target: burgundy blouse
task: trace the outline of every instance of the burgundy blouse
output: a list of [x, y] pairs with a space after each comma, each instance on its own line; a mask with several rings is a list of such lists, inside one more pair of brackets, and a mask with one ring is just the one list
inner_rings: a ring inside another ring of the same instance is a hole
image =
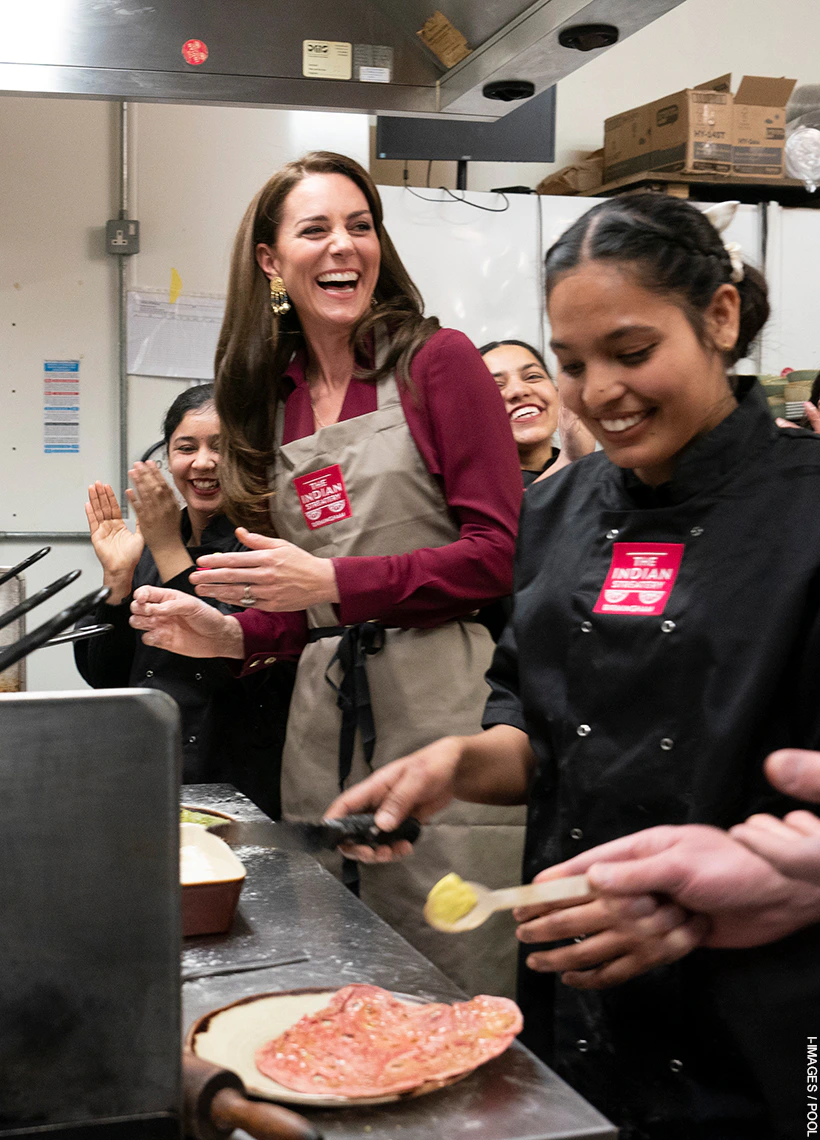
[[[479, 353], [465, 335], [455, 330], [441, 329], [415, 355], [410, 370], [415, 392], [400, 385], [401, 402], [411, 435], [430, 473], [439, 481], [449, 507], [461, 526], [459, 539], [443, 547], [421, 549], [398, 555], [333, 558], [340, 599], [337, 609], [340, 624], [348, 625], [374, 618], [391, 627], [429, 627], [470, 613], [488, 602], [511, 593], [513, 559], [522, 486], [519, 462], [503, 401]], [[237, 616], [243, 628], [248, 669], [265, 663], [258, 655], [297, 657], [307, 639], [306, 613], [271, 613], [250, 609]], [[286, 373], [295, 385], [285, 405], [284, 444], [311, 435], [315, 429], [303, 354], [296, 354]], [[353, 377], [347, 390], [339, 420], [350, 419], [377, 410], [376, 385]]]

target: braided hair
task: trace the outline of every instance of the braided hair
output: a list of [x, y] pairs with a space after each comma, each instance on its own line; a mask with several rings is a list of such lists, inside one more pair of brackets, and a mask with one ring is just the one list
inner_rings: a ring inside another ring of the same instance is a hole
[[729, 365], [748, 355], [752, 343], [769, 316], [766, 280], [760, 272], [745, 263], [743, 281], [732, 282], [732, 263], [718, 230], [702, 212], [684, 200], [655, 193], [644, 193], [618, 197], [598, 204], [576, 221], [548, 250], [545, 261], [547, 299], [563, 274], [592, 259], [626, 263], [634, 268], [643, 287], [656, 294], [667, 294], [677, 299], [699, 339], [707, 345], [704, 315], [718, 287], [732, 283], [740, 297], [740, 324], [737, 342], [725, 355]]

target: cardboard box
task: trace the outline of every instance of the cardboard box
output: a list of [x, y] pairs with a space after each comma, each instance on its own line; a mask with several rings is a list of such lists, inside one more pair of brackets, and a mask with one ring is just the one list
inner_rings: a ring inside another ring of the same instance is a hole
[[782, 177], [785, 133], [785, 106], [796, 80], [745, 76], [734, 99], [731, 93], [731, 75], [727, 74], [696, 87], [684, 90], [609, 118], [605, 121], [604, 180], [608, 182], [645, 171], [693, 173], [737, 174], [746, 177]]
[[730, 91], [731, 75], [725, 75], [694, 88], [681, 91], [607, 119], [605, 123], [604, 180], [610, 181], [648, 170], [730, 173], [732, 165], [733, 104]]
[[785, 107], [797, 80], [779, 78], [745, 76], [734, 98], [733, 133], [733, 173], [747, 177], [784, 177]]

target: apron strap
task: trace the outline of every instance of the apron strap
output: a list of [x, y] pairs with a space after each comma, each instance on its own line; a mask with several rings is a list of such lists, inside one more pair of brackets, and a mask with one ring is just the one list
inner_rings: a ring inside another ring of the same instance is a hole
[[[339, 644], [325, 672], [325, 679], [336, 694], [337, 704], [342, 714], [339, 742], [338, 772], [339, 788], [341, 792], [352, 769], [357, 729], [361, 734], [365, 761], [371, 770], [376, 740], [376, 734], [366, 667], [366, 657], [379, 652], [385, 644], [385, 627], [379, 623], [370, 621], [346, 627], [318, 627], [309, 631], [308, 640], [312, 642], [331, 636], [340, 636]], [[338, 687], [330, 676], [330, 670], [337, 661], [343, 673]]]

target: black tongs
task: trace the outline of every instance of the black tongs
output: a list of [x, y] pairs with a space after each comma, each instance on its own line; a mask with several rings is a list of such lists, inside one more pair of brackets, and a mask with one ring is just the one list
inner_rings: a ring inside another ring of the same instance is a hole
[[0, 577], [0, 586], [1, 586], [27, 569], [50, 552], [51, 546], [47, 546], [27, 557], [15, 566], [4, 572]]
[[[94, 609], [110, 595], [110, 587], [101, 587], [70, 605], [36, 629], [0, 651], [0, 673], [45, 644], [51, 639]], [[74, 581], [81, 571], [74, 571], [29, 599], [32, 605], [28, 605], [27, 610], [45, 599], [44, 595], [50, 597], [70, 581]], [[5, 619], [8, 615], [3, 615], [0, 621], [6, 624]], [[19, 612], [21, 607], [15, 607]]]

